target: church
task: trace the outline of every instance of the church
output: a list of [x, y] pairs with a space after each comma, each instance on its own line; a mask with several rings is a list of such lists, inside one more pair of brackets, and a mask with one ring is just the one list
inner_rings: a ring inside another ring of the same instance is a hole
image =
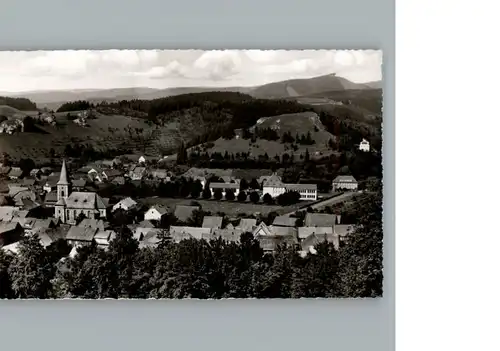
[[106, 218], [106, 206], [102, 198], [97, 194], [93, 192], [71, 192], [71, 184], [68, 178], [65, 161], [63, 160], [59, 181], [57, 183], [57, 202], [55, 205], [55, 217], [61, 221], [62, 223], [75, 224], [79, 215], [83, 213], [86, 218], [93, 219]]

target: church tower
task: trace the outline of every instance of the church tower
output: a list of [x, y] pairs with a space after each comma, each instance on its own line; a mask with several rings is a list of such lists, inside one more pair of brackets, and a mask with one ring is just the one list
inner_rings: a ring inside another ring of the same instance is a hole
[[55, 206], [55, 214], [56, 218], [59, 218], [64, 224], [66, 221], [66, 200], [69, 196], [70, 188], [70, 184], [68, 180], [66, 166], [64, 159], [61, 170], [60, 178], [57, 184], [57, 202]]
[[62, 168], [61, 169], [60, 178], [57, 184], [57, 200], [63, 199], [65, 200], [68, 198], [69, 194], [69, 186], [70, 184], [68, 180], [66, 167], [65, 160], [63, 160]]

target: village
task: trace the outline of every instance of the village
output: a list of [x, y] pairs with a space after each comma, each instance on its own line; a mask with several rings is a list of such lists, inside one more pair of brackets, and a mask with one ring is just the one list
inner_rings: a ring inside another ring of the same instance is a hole
[[[314, 246], [325, 240], [337, 246], [354, 230], [355, 223], [342, 223], [340, 215], [329, 213], [313, 213], [311, 205], [317, 208], [332, 201], [358, 193], [358, 182], [350, 175], [340, 175], [332, 180], [332, 193], [319, 195], [316, 184], [286, 184], [276, 172], [254, 179], [239, 179], [226, 170], [191, 168], [179, 177], [164, 169], [152, 167], [159, 162], [142, 155], [124, 155], [110, 160], [95, 161], [72, 172], [68, 171], [65, 159], [59, 169], [45, 167], [31, 169], [28, 174], [19, 167], [0, 165], [0, 177], [7, 186], [0, 190], [0, 247], [4, 252], [15, 254], [23, 237], [37, 235], [44, 248], [59, 240], [64, 240], [73, 247], [69, 257], [76, 255], [77, 248], [95, 242], [99, 247], [106, 249], [120, 227], [126, 226], [138, 241], [140, 247], [155, 247], [164, 236], [175, 243], [190, 238], [209, 240], [220, 238], [229, 242], [238, 242], [242, 234], [249, 232], [258, 240], [264, 252], [271, 253], [281, 244], [293, 245], [302, 256], [314, 252]], [[189, 190], [178, 190], [191, 200], [189, 204], [166, 205], [161, 203], [162, 197], [152, 196], [141, 199], [126, 195], [105, 197], [98, 194], [99, 189], [108, 185], [124, 188], [135, 183], [140, 194], [140, 186], [154, 185], [159, 189], [177, 186], [173, 182], [176, 177], [189, 182]], [[233, 202], [236, 207], [240, 203], [264, 207], [270, 204], [296, 205], [289, 213], [275, 213], [272, 219], [258, 211], [229, 216], [221, 211], [205, 211], [198, 201], [212, 201], [214, 205]], [[311, 210], [304, 215], [298, 216], [298, 210], [307, 208]], [[365, 139], [359, 146], [367, 151]]]

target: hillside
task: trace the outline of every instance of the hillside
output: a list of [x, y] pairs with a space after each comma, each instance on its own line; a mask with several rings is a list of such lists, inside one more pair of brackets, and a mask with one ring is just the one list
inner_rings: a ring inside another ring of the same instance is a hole
[[23, 118], [27, 116], [34, 116], [38, 114], [38, 111], [21, 111], [13, 107], [5, 105], [0, 105], [0, 116], [3, 116], [9, 118], [7, 119], [18, 118]]
[[[269, 128], [276, 131], [280, 139], [275, 141], [258, 138], [253, 143], [251, 139], [244, 139], [241, 137], [236, 137], [229, 139], [220, 138], [215, 141], [211, 147], [202, 149], [211, 153], [219, 153], [223, 154], [227, 151], [231, 153], [249, 153], [249, 157], [258, 157], [266, 154], [271, 158], [277, 155], [280, 156], [285, 153], [292, 154], [298, 159], [302, 155], [308, 150], [311, 155], [324, 156], [333, 153], [328, 144], [330, 140], [335, 140], [334, 136], [326, 130], [317, 114], [313, 112], [301, 112], [303, 113], [285, 114], [261, 118], [249, 129], [252, 133], [256, 128], [261, 129]], [[305, 145], [295, 144], [298, 149], [292, 149], [292, 143], [282, 143], [281, 139], [285, 133], [290, 133], [295, 139], [297, 134], [310, 134], [314, 144], [310, 145]]]

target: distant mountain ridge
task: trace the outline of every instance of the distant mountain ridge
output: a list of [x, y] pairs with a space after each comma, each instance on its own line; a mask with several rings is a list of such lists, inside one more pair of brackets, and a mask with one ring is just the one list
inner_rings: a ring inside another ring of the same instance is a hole
[[13, 97], [22, 97], [27, 98], [34, 102], [41, 107], [47, 107], [52, 108], [65, 102], [78, 100], [101, 101], [111, 101], [140, 99], [147, 100], [184, 94], [217, 91], [238, 92], [248, 94], [256, 98], [266, 98], [271, 99], [304, 96], [311, 94], [317, 95], [326, 92], [352, 90], [360, 90], [381, 88], [381, 82], [355, 83], [334, 74], [329, 74], [311, 78], [286, 80], [253, 87], [183, 87], [160, 89], [141, 87], [106, 89], [79, 89], [69, 90], [35, 91], [19, 93], [7, 93], [2, 95]]

